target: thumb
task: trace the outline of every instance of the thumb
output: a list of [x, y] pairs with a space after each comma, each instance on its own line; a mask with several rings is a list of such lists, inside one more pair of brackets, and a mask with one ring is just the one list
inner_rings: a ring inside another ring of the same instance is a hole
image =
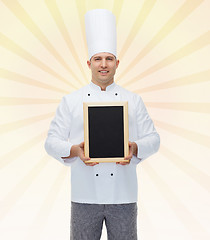
[[84, 142], [81, 142], [79, 145], [80, 148], [84, 148]]

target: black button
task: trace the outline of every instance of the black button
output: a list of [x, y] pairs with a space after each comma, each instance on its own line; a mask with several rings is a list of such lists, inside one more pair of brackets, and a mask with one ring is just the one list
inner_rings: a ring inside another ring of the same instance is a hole
[[90, 96], [89, 92], [88, 95], [89, 96]]
[[111, 176], [113, 176], [113, 173], [111, 173]]
[[95, 175], [98, 176], [98, 174]]
[[115, 93], [116, 96], [119, 94]]

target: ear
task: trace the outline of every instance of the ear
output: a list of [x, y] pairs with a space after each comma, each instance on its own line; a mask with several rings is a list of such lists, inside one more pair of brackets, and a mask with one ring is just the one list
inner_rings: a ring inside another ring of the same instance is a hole
[[118, 68], [119, 62], [121, 61], [117, 60], [116, 63], [116, 68]]
[[87, 60], [87, 64], [89, 68], [91, 67], [91, 63], [90, 60]]

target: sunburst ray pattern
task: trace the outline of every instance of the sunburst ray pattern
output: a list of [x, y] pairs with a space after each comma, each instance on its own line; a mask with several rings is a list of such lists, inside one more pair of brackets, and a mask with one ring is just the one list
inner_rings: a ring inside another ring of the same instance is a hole
[[[90, 81], [90, 72], [86, 64], [88, 54], [85, 35], [84, 13], [95, 8], [107, 8], [115, 14], [117, 22], [119, 67], [116, 76], [116, 82], [127, 89], [141, 95], [161, 137], [161, 146], [158, 153], [138, 165], [137, 169], [139, 184], [138, 232], [139, 238], [147, 240], [155, 239], [206, 240], [210, 239], [210, 126], [210, 17], [209, 12], [210, 4], [209, 0], [179, 0], [175, 1], [137, 0], [109, 0], [105, 1], [87, 0], [60, 1], [50, 0], [40, 1], [26, 0], [16, 1], [0, 0], [0, 107], [1, 111], [0, 128], [1, 149], [0, 158], [0, 185], [1, 189], [0, 204], [0, 238], [5, 240], [18, 239], [54, 240], [61, 239], [69, 239], [70, 215], [70, 170], [45, 154], [44, 143], [50, 123], [62, 96], [82, 87]], [[106, 234], [103, 230], [102, 239], [106, 240]]]

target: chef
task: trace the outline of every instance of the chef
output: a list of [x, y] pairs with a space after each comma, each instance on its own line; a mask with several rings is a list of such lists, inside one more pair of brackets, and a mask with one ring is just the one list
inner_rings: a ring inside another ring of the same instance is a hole
[[[51, 123], [47, 138], [45, 144], [45, 148], [48, 154], [67, 166], [71, 166], [71, 240], [99, 240], [101, 235], [103, 222], [106, 224], [108, 240], [133, 240], [137, 239], [137, 181], [136, 166], [158, 150], [160, 142], [159, 136], [140, 96], [129, 91], [117, 85], [114, 81], [114, 76], [119, 63], [117, 59], [116, 44], [116, 24], [115, 17], [110, 11], [103, 9], [95, 9], [87, 12], [85, 16], [86, 34], [89, 57], [87, 64], [91, 71], [92, 77], [90, 84], [82, 88], [63, 97], [57, 109], [56, 114]], [[83, 114], [83, 102], [128, 102], [129, 134], [129, 155], [125, 158], [129, 162], [105, 163], [88, 163], [89, 158], [84, 156], [84, 143]]]

